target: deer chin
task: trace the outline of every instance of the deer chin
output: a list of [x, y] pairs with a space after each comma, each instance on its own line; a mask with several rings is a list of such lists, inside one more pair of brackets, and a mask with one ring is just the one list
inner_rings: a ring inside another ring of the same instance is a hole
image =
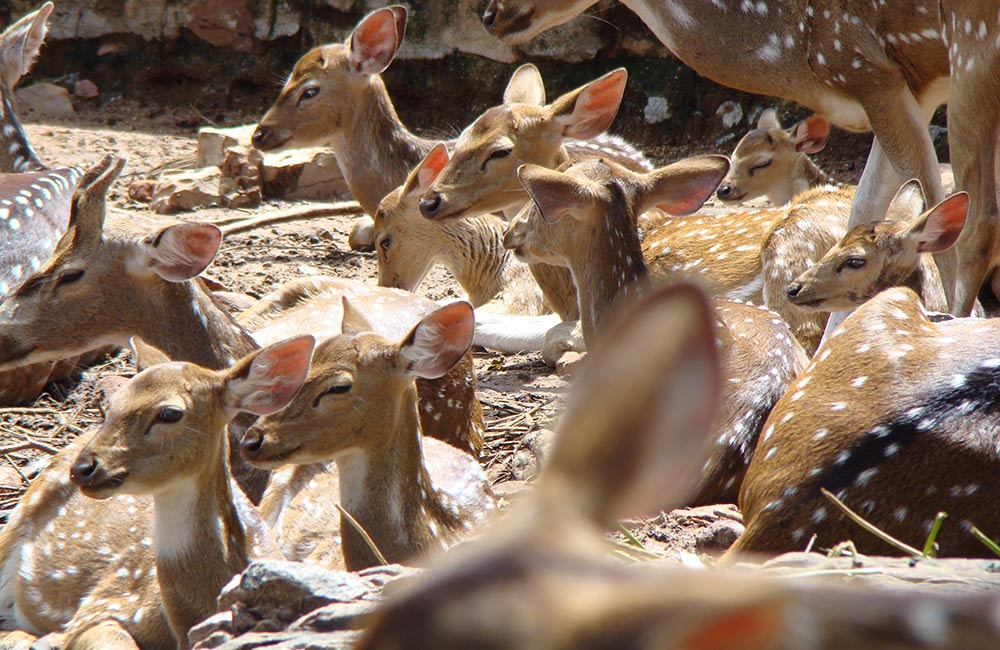
[[297, 446], [283, 449], [279, 448], [269, 448], [264, 446], [255, 458], [250, 458], [244, 453], [244, 458], [254, 466], [259, 468], [272, 470], [277, 469], [287, 464], [304, 464], [311, 461], [303, 458], [301, 446]]
[[121, 491], [120, 489], [127, 479], [129, 473], [126, 469], [111, 475], [105, 476], [101, 481], [79, 486], [82, 493], [89, 498], [100, 500], [108, 499]]

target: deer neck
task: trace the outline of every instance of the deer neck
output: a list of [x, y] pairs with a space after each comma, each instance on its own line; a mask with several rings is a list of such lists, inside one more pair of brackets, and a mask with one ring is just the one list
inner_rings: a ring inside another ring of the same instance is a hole
[[612, 309], [619, 303], [637, 295], [649, 274], [642, 253], [637, 231], [625, 209], [619, 209], [623, 204], [621, 200], [616, 200], [604, 219], [598, 219], [594, 225], [594, 231], [586, 237], [587, 245], [580, 246], [569, 260], [570, 270], [578, 292], [581, 326], [586, 344], [590, 347]]
[[503, 247], [503, 221], [491, 215], [448, 221], [444, 233], [449, 240], [448, 253], [443, 262], [466, 292], [473, 306], [478, 307], [490, 301], [504, 289], [505, 270], [513, 261], [512, 254]]
[[221, 430], [215, 434], [223, 444], [217, 447], [200, 475], [180, 480], [166, 490], [154, 495], [154, 550], [157, 576], [166, 615], [175, 636], [186, 644], [187, 631], [215, 611], [218, 594], [231, 577], [244, 569], [248, 561], [248, 537], [234, 505], [227, 461], [227, 436]]
[[837, 185], [836, 181], [822, 170], [805, 154], [799, 154], [796, 160], [792, 182], [791, 192], [783, 203], [778, 203], [773, 196], [769, 198], [773, 204], [778, 205], [789, 202], [793, 197], [809, 189], [826, 185]]
[[[355, 448], [337, 457], [342, 505], [369, 535], [388, 562], [409, 562], [428, 551], [443, 548], [447, 534], [460, 525], [456, 515], [448, 517], [449, 511], [432, 485], [423, 461], [420, 430], [415, 388], [409, 387], [400, 407], [390, 414], [385, 423], [394, 432], [381, 447]], [[341, 530], [345, 561], [348, 570], [355, 571], [380, 564], [350, 522], [342, 517]]]
[[140, 332], [148, 342], [162, 349], [171, 359], [188, 361], [210, 369], [223, 369], [259, 347], [252, 338], [223, 307], [217, 303], [211, 293], [199, 279], [187, 282], [173, 283], [159, 282], [160, 289], [148, 303], [142, 313], [146, 319], [145, 327]]
[[5, 84], [0, 83], [0, 173], [21, 173], [42, 170], [47, 168], [36, 155], [29, 142], [15, 113], [11, 102], [12, 92]]
[[369, 215], [374, 215], [382, 198], [405, 181], [408, 172], [421, 161], [434, 144], [411, 133], [400, 120], [380, 76], [373, 76], [368, 85], [357, 96], [357, 106], [342, 129], [334, 136], [332, 144], [346, 182], [351, 192]]

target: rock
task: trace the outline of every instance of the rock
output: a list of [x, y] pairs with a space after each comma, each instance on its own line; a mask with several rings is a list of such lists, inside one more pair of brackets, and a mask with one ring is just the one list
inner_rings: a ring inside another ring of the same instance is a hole
[[83, 79], [76, 82], [74, 85], [73, 95], [82, 99], [92, 99], [99, 96], [99, 90], [96, 84], [87, 79]]
[[137, 180], [131, 183], [128, 188], [128, 195], [131, 200], [147, 203], [152, 201], [156, 188], [156, 182], [151, 180]]
[[222, 164], [227, 151], [239, 146], [250, 147], [252, 134], [257, 125], [252, 124], [226, 128], [203, 127], [198, 130], [196, 165], [200, 167], [218, 166]]
[[361, 633], [351, 632], [317, 633], [291, 632], [261, 633], [253, 633], [240, 636], [227, 641], [220, 645], [211, 646], [203, 644], [195, 645], [193, 650], [204, 650], [208, 648], [213, 648], [217, 650], [252, 650], [258, 648], [265, 648], [269, 650], [351, 650]]
[[510, 463], [510, 467], [511, 473], [515, 480], [523, 481], [527, 481], [533, 478], [537, 475], [539, 466], [536, 457], [530, 452], [523, 450], [519, 450], [513, 457]]
[[335, 155], [328, 149], [320, 147], [293, 149], [264, 155], [261, 173], [264, 194], [269, 197], [291, 199], [347, 200], [352, 197], [340, 169]]
[[251, 52], [253, 44], [252, 21], [253, 17], [247, 5], [247, 0], [198, 0], [187, 7], [187, 19], [184, 26], [200, 38], [217, 47], [231, 47], [238, 52]]
[[52, 117], [67, 117], [75, 113], [68, 89], [49, 83], [39, 82], [15, 91], [15, 98], [17, 102], [19, 111], [24, 114], [33, 113], [39, 116]]
[[528, 447], [538, 460], [539, 465], [544, 465], [548, 458], [550, 451], [555, 440], [555, 435], [553, 431], [549, 429], [540, 429], [528, 433], [523, 438], [524, 445]]
[[316, 609], [308, 613], [299, 619], [289, 627], [289, 631], [300, 630], [323, 632], [328, 632], [358, 629], [358, 622], [361, 618], [370, 614], [375, 610], [375, 603], [338, 603]]
[[[224, 640], [232, 635], [233, 616], [231, 611], [222, 611], [194, 626], [188, 632], [188, 644], [192, 646], [205, 641], [212, 636], [218, 640]], [[215, 647], [208, 645], [204, 645], [201, 647]]]
[[580, 364], [585, 360], [586, 356], [585, 352], [566, 351], [560, 355], [555, 364], [555, 370], [558, 375], [563, 376], [569, 376], [576, 372]]

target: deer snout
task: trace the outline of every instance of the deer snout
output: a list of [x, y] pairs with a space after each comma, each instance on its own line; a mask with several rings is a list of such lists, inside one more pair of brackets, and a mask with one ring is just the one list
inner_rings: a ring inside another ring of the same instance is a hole
[[419, 208], [421, 213], [425, 218], [432, 219], [436, 218], [440, 212], [443, 202], [443, 198], [441, 194], [435, 191], [419, 201]]
[[484, 25], [489, 31], [495, 23], [497, 16], [497, 8], [498, 0], [490, 0], [483, 14], [482, 19]]
[[728, 182], [723, 182], [717, 190], [716, 194], [717, 198], [724, 201], [730, 199], [730, 198], [734, 192], [734, 188], [732, 184]]
[[270, 127], [263, 124], [258, 124], [252, 136], [251, 141], [254, 147], [262, 151], [272, 150], [280, 146], [283, 142], [277, 142], [277, 137], [275, 131]]
[[92, 484], [97, 476], [99, 468], [99, 463], [96, 457], [92, 454], [81, 454], [70, 468], [70, 480], [75, 484], [79, 486], [88, 486]]
[[787, 294], [789, 298], [794, 301], [802, 290], [803, 286], [802, 282], [792, 282], [787, 288]]
[[509, 224], [505, 231], [503, 239], [503, 245], [505, 249], [512, 250], [519, 248], [523, 243], [524, 239], [522, 229], [517, 227], [517, 224]]

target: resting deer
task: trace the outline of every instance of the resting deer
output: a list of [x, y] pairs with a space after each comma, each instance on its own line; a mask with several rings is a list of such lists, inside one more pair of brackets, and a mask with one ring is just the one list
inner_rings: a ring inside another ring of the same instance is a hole
[[[998, 638], [991, 613], [997, 605], [996, 595], [960, 595], [926, 591], [907, 594], [886, 589], [870, 590], [804, 580], [775, 580], [759, 576], [615, 562], [603, 531], [621, 518], [683, 503], [706, 455], [721, 379], [712, 332], [714, 317], [704, 297], [687, 285], [656, 290], [608, 332], [606, 346], [594, 351], [569, 395], [550, 458], [531, 493], [508, 516], [471, 543], [446, 555], [422, 577], [385, 598], [357, 646], [358, 650], [452, 650], [487, 647], [498, 650], [631, 648], [639, 650], [670, 648], [730, 649], [866, 647], [881, 650], [903, 647], [963, 648], [991, 646]], [[926, 625], [928, 618], [943, 625]]]
[[[473, 313], [468, 303], [452, 303], [426, 316], [402, 341], [393, 341], [369, 332], [346, 334], [325, 340], [317, 346], [305, 386], [285, 411], [260, 419], [241, 441], [242, 454], [256, 465], [273, 468], [289, 463], [314, 463], [336, 460], [339, 469], [341, 505], [367, 533], [388, 563], [412, 563], [449, 545], [493, 509], [493, 496], [479, 464], [465, 452], [422, 436], [413, 381], [415, 377], [436, 378], [447, 372], [470, 348], [474, 326]], [[340, 524], [346, 569], [356, 571], [381, 563], [349, 521]], [[317, 494], [316, 498], [338, 499], [336, 494]], [[317, 529], [317, 535], [329, 535], [329, 531]]]
[[[66, 628], [67, 647], [187, 648], [187, 631], [216, 611], [216, 600], [222, 587], [253, 559], [282, 557], [259, 516], [232, 481], [228, 467], [227, 425], [239, 412], [266, 415], [284, 407], [304, 382], [313, 346], [313, 337], [304, 336], [257, 350], [223, 371], [209, 370], [190, 363], [172, 362], [161, 352], [138, 341], [134, 344], [139, 368], [146, 368], [113, 395], [105, 422], [78, 454], [69, 471], [70, 479], [86, 497], [109, 500], [109, 507], [128, 512], [133, 501], [116, 495], [151, 495], [153, 503], [154, 524], [151, 541], [122, 551], [115, 540], [129, 535], [104, 525], [103, 520], [81, 520], [68, 503], [58, 505], [66, 514], [49, 519], [48, 526], [68, 536], [86, 531], [113, 549], [114, 559], [84, 543], [75, 554], [72, 575], [84, 575], [95, 584]], [[34, 575], [69, 571], [59, 554], [42, 547], [32, 553]], [[46, 590], [44, 579], [38, 585], [22, 580], [17, 593]]]
[[[343, 43], [328, 44], [312, 49], [297, 62], [278, 98], [261, 120], [252, 138], [254, 146], [265, 151], [279, 148], [331, 145], [348, 187], [367, 214], [375, 216], [380, 200], [406, 180], [408, 174], [439, 141], [422, 138], [410, 132], [400, 120], [380, 75], [388, 68], [402, 43], [408, 10], [398, 4], [373, 11], [363, 18]], [[630, 150], [622, 141], [610, 138], [601, 141], [606, 154]], [[356, 226], [351, 235], [370, 249], [374, 241]]]
[[861, 551], [898, 553], [851, 522], [819, 493], [824, 487], [880, 529], [909, 544], [921, 544], [940, 510], [949, 513], [937, 539], [943, 556], [989, 556], [989, 551], [968, 532], [973, 524], [994, 538], [1000, 535], [1000, 521], [989, 490], [1000, 477], [996, 451], [997, 356], [1000, 334], [994, 320], [966, 319], [931, 323], [913, 291], [898, 287], [882, 292], [858, 307], [822, 345], [813, 361], [772, 410], [743, 484], [739, 502], [748, 529], [733, 547], [733, 552], [774, 552], [802, 548], [814, 532], [820, 545], [829, 547], [850, 538]]
[[[580, 161], [560, 172], [526, 164], [518, 173], [535, 206], [525, 210], [513, 220], [504, 241], [521, 259], [567, 264], [577, 287], [583, 334], [588, 351], [598, 348], [609, 340], [603, 333], [615, 312], [645, 290], [649, 277], [634, 223], [637, 214], [656, 206], [671, 214], [686, 214], [699, 209], [728, 170], [728, 160], [719, 156], [694, 157], [641, 175], [603, 160]], [[748, 304], [724, 300], [714, 302], [719, 319], [717, 337], [726, 373], [724, 409], [716, 424], [717, 440], [692, 503], [721, 503], [735, 496], [764, 418], [807, 359], [784, 322], [774, 314]]]
[[[47, 258], [66, 227], [72, 191], [81, 174], [78, 168], [48, 168], [38, 157], [30, 145], [14, 110], [13, 89], [21, 77], [28, 72], [43, 42], [53, 5], [49, 2], [12, 24], [0, 34], [0, 300], [12, 291]], [[0, 374], [0, 404], [13, 405], [35, 397], [49, 381], [65, 377], [75, 369], [79, 359], [73, 358], [59, 364], [45, 363]]]
[[907, 286], [920, 296], [928, 311], [947, 312], [947, 306], [936, 267], [926, 254], [944, 251], [958, 241], [966, 221], [970, 198], [963, 192], [954, 194], [924, 213], [923, 194], [918, 182], [914, 180], [904, 185], [893, 199], [884, 222], [856, 226], [815, 264], [788, 285], [787, 293], [793, 304], [812, 310], [851, 310], [884, 290], [897, 286]]
[[[852, 208], [850, 227], [880, 219], [894, 193], [906, 179], [918, 178], [933, 205], [945, 197], [927, 125], [937, 106], [949, 101], [949, 141], [957, 188], [970, 192], [973, 219], [957, 246], [936, 257], [953, 315], [970, 315], [979, 287], [997, 261], [1000, 226], [995, 170], [1000, 119], [1000, 105], [986, 99], [1000, 95], [1000, 28], [995, 3], [985, 0], [957, 3], [910, 3], [897, 0], [876, 4], [861, 0], [849, 0], [835, 9], [806, 0], [783, 4], [777, 12], [767, 2], [731, 4], [695, 1], [623, 0], [678, 58], [704, 77], [744, 91], [787, 98], [808, 107], [840, 127], [855, 131], [872, 130], [876, 136]], [[483, 18], [489, 30], [510, 43], [522, 42], [583, 12], [597, 0], [491, 0]], [[721, 44], [717, 35], [723, 30], [731, 37]]]
[[835, 181], [812, 162], [808, 155], [817, 153], [825, 147], [831, 126], [822, 116], [813, 115], [799, 122], [787, 130], [783, 129], [773, 108], [767, 109], [760, 116], [756, 129], [750, 131], [738, 143], [731, 157], [732, 164], [729, 172], [717, 191], [717, 198], [725, 202], [749, 201], [765, 195], [774, 207], [788, 204], [797, 195], [809, 189], [825, 185], [837, 185]]
[[[215, 226], [196, 223], [151, 223], [135, 217], [105, 217], [105, 193], [125, 162], [109, 157], [83, 179], [74, 199], [73, 219], [54, 256], [13, 295], [0, 304], [0, 364], [6, 367], [77, 353], [103, 343], [122, 344], [136, 334], [175, 359], [188, 361], [220, 370], [258, 347], [250, 331], [219, 306], [197, 275], [212, 262], [222, 237]], [[279, 340], [307, 330], [339, 334], [344, 294], [355, 300], [356, 307], [384, 334], [395, 335], [437, 307], [431, 300], [347, 280], [309, 279], [286, 285], [243, 316], [253, 321], [254, 335], [264, 342]], [[475, 450], [483, 428], [470, 361], [466, 359], [443, 380], [418, 381], [424, 433], [452, 441], [462, 449]], [[235, 476], [253, 500], [260, 499], [268, 474], [250, 469], [237, 452], [230, 460]], [[21, 539], [43, 544], [44, 531], [26, 532], [7, 526], [0, 534], [0, 545], [15, 549], [0, 559], [18, 556]], [[148, 506], [145, 515], [138, 516], [133, 543], [138, 543], [152, 523]], [[284, 547], [294, 559], [297, 531], [278, 528]], [[296, 504], [270, 503], [264, 513], [273, 521], [282, 507]], [[392, 311], [392, 321], [383, 317]]]

